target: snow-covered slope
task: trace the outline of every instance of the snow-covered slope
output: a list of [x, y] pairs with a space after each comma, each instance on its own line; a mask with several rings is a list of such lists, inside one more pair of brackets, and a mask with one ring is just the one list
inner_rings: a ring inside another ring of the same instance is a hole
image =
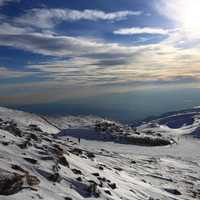
[[55, 118], [51, 117], [46, 117], [46, 120], [55, 126], [60, 128], [59, 136], [70, 136], [82, 139], [93, 140], [109, 141], [113, 141], [117, 143], [132, 144], [136, 145], [153, 146], [161, 146], [168, 145], [174, 142], [172, 138], [166, 135], [156, 134], [147, 134], [141, 131], [139, 133], [136, 128], [128, 125], [121, 124], [121, 123], [97, 117], [90, 116], [82, 117], [67, 116], [65, 117], [59, 117]]
[[179, 137], [181, 135], [186, 135], [196, 137], [200, 137], [200, 131], [199, 133], [200, 125], [200, 109], [198, 108], [193, 108], [193, 109], [181, 111], [181, 112], [168, 113], [159, 118], [153, 120], [138, 127], [138, 131], [149, 133], [152, 132], [160, 134], [167, 135], [175, 137]]
[[[200, 199], [200, 171], [199, 140], [192, 140], [194, 139], [180, 136], [186, 133], [192, 133], [191, 131], [198, 128], [198, 123], [194, 120], [193, 124], [188, 124], [178, 129], [173, 129], [164, 124], [159, 124], [159, 121], [153, 121], [133, 129], [131, 127], [99, 118], [87, 117], [66, 117], [59, 121], [59, 119], [52, 119], [9, 109], [0, 108], [0, 200], [37, 200], [41, 199], [48, 200], [79, 200], [83, 199], [118, 200], [169, 200], [167, 199], [179, 200]], [[128, 131], [137, 133], [141, 139], [149, 133], [151, 137], [156, 138], [163, 134], [174, 138], [179, 143], [166, 146], [149, 147], [130, 145], [109, 141], [97, 140], [91, 140], [83, 137], [79, 143], [76, 137], [76, 131], [79, 136], [85, 133], [77, 131], [83, 130], [88, 131], [93, 134], [97, 131], [97, 135], [103, 133], [110, 134], [111, 131], [114, 135], [119, 133], [118, 128], [125, 134]], [[67, 130], [68, 134], [61, 134], [57, 132], [63, 129]], [[176, 134], [180, 134], [178, 141]], [[105, 121], [107, 125], [105, 128]], [[73, 129], [74, 132], [70, 134]]]
[[14, 110], [3, 107], [0, 107], [0, 118], [4, 120], [5, 121], [9, 120], [13, 120], [17, 123], [20, 128], [26, 127], [28, 125], [34, 124], [41, 128], [42, 130], [42, 131], [50, 133], [58, 133], [59, 131], [59, 129], [47, 122], [45, 118], [43, 118], [40, 116], [34, 114], [28, 113], [21, 111]]

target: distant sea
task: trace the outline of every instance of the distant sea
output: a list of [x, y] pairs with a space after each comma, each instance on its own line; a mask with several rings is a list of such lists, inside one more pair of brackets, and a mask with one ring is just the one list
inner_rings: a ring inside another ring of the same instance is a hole
[[[86, 97], [82, 98], [68, 100], [51, 103], [23, 106], [25, 105], [18, 105], [10, 106], [8, 107], [19, 109], [26, 111], [31, 112], [38, 114], [51, 115], [95, 115], [110, 118], [115, 120], [124, 122], [129, 123], [135, 121], [142, 120], [149, 117], [154, 116], [158, 116], [167, 112], [175, 111], [185, 109], [189, 109], [195, 106], [200, 106], [200, 89], [160, 89], [156, 88], [156, 89], [141, 90], [123, 93], [116, 94], [110, 94], [99, 96]], [[5, 104], [0, 106], [6, 106]]]

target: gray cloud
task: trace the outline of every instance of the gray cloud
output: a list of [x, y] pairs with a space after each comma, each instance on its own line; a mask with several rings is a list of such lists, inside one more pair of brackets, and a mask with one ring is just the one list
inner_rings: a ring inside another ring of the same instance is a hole
[[95, 65], [105, 67], [117, 66], [122, 65], [126, 65], [130, 63], [130, 61], [125, 58], [114, 58], [112, 59], [103, 59], [96, 62]]

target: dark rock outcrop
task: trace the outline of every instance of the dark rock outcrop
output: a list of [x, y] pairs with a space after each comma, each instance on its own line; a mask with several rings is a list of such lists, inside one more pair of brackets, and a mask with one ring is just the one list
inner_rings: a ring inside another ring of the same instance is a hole
[[82, 173], [80, 170], [76, 169], [72, 169], [72, 172], [75, 174], [81, 175]]
[[176, 189], [170, 188], [165, 188], [163, 189], [169, 193], [176, 195], [181, 195], [181, 192]]
[[64, 166], [69, 167], [69, 163], [68, 162], [64, 156], [59, 156], [58, 159], [58, 163]]
[[34, 158], [24, 157], [24, 161], [25, 160], [30, 163], [33, 164], [37, 164], [37, 160], [33, 159]]
[[10, 195], [14, 194], [18, 192], [22, 189], [23, 183], [23, 176], [22, 176], [18, 174], [7, 171], [0, 169], [0, 195]]

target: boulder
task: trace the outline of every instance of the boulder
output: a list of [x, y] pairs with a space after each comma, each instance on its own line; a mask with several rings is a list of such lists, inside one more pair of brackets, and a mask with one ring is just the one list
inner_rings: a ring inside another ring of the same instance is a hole
[[115, 189], [117, 188], [116, 184], [114, 183], [110, 183], [108, 184], [110, 188]]
[[29, 127], [32, 131], [43, 132], [41, 129], [41, 128], [34, 124], [30, 124]]
[[108, 190], [104, 190], [105, 193], [111, 196], [112, 195], [110, 191]]
[[75, 174], [81, 175], [82, 173], [80, 170], [76, 169], [72, 169], [72, 172]]
[[33, 186], [39, 185], [40, 181], [36, 176], [34, 176], [27, 174], [26, 176], [26, 180], [28, 185]]
[[66, 158], [64, 157], [66, 156], [59, 156], [58, 159], [58, 163], [69, 168], [69, 164]]
[[10, 195], [14, 194], [18, 192], [22, 189], [23, 183], [23, 176], [22, 176], [18, 174], [3, 170], [4, 169], [0, 169], [0, 195]]
[[88, 158], [95, 158], [95, 155], [91, 152], [87, 152], [87, 154], [86, 154]]

